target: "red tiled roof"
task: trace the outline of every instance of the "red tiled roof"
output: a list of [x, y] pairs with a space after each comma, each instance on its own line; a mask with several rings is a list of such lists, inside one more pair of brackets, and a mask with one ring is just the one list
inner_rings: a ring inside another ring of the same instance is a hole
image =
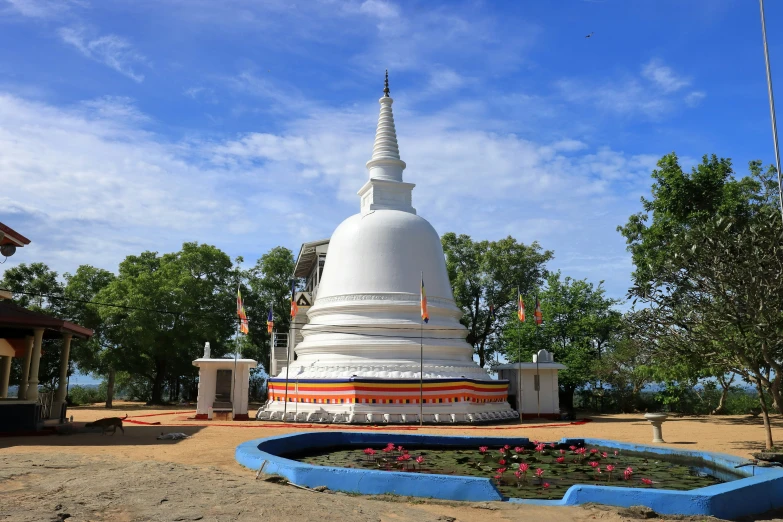
[[16, 246], [23, 246], [29, 244], [31, 241], [14, 230], [0, 222], [0, 231], [5, 232], [5, 237], [0, 241], [0, 245], [8, 244], [12, 244]]
[[69, 333], [78, 338], [88, 339], [93, 336], [93, 331], [89, 329], [67, 321], [56, 318], [46, 314], [29, 310], [7, 300], [1, 300], [0, 305], [0, 337], [15, 338], [14, 331], [20, 336], [30, 335], [24, 332], [37, 328], [42, 328], [46, 330], [45, 337], [54, 337], [58, 334]]

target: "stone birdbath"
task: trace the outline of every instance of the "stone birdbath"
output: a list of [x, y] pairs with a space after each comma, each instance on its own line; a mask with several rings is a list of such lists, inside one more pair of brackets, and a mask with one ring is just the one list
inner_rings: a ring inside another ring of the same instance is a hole
[[668, 415], [664, 413], [647, 413], [644, 417], [652, 424], [653, 428], [653, 443], [663, 443], [665, 442], [662, 437], [662, 429], [661, 425], [668, 417]]

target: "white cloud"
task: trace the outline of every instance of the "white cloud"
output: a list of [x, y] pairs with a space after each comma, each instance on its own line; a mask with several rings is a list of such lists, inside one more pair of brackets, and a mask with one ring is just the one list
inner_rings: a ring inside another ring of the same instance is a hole
[[642, 76], [652, 82], [666, 93], [675, 92], [689, 85], [691, 81], [679, 76], [670, 68], [657, 59], [653, 59], [642, 68]]
[[693, 91], [688, 94], [685, 98], [685, 102], [689, 107], [694, 107], [700, 104], [702, 100], [707, 96], [703, 91]]
[[8, 5], [11, 10], [23, 16], [34, 18], [50, 18], [59, 16], [68, 11], [73, 5], [84, 6], [84, 2], [77, 0], [0, 0]]
[[88, 31], [82, 27], [63, 27], [57, 31], [61, 39], [66, 43], [75, 47], [86, 57], [103, 64], [138, 82], [144, 81], [144, 75], [134, 71], [135, 66], [149, 66], [149, 62], [143, 55], [136, 51], [130, 43], [122, 37], [112, 34], [94, 37], [88, 36]]
[[366, 0], [360, 4], [358, 11], [375, 17], [381, 19], [395, 18], [399, 16], [399, 9], [393, 4], [380, 0]]

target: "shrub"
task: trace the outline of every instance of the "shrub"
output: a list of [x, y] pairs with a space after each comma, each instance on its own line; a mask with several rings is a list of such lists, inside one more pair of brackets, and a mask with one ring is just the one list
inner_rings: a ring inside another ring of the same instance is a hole
[[106, 402], [106, 391], [105, 386], [101, 387], [95, 386], [85, 386], [75, 385], [70, 387], [68, 395], [69, 403], [73, 405], [85, 405], [102, 402]]

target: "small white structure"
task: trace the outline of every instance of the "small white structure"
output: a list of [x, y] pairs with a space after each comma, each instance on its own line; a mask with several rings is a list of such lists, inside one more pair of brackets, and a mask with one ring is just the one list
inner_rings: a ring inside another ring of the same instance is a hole
[[[537, 354], [533, 354], [533, 363], [513, 363], [497, 366], [499, 380], [509, 380], [509, 402], [512, 402], [522, 418], [534, 418], [538, 417], [560, 419], [558, 376], [558, 370], [565, 369], [564, 365], [554, 362], [553, 355], [546, 350], [539, 350]], [[518, 391], [521, 386], [521, 395]]]
[[[249, 386], [249, 369], [257, 367], [257, 361], [250, 359], [232, 359], [226, 358], [216, 359], [210, 358], [210, 346], [207, 341], [203, 358], [194, 360], [193, 365], [199, 368], [199, 378], [196, 419], [213, 419], [215, 413], [225, 412], [230, 413], [233, 420], [248, 420]], [[236, 378], [234, 378], [234, 371], [236, 367]]]

